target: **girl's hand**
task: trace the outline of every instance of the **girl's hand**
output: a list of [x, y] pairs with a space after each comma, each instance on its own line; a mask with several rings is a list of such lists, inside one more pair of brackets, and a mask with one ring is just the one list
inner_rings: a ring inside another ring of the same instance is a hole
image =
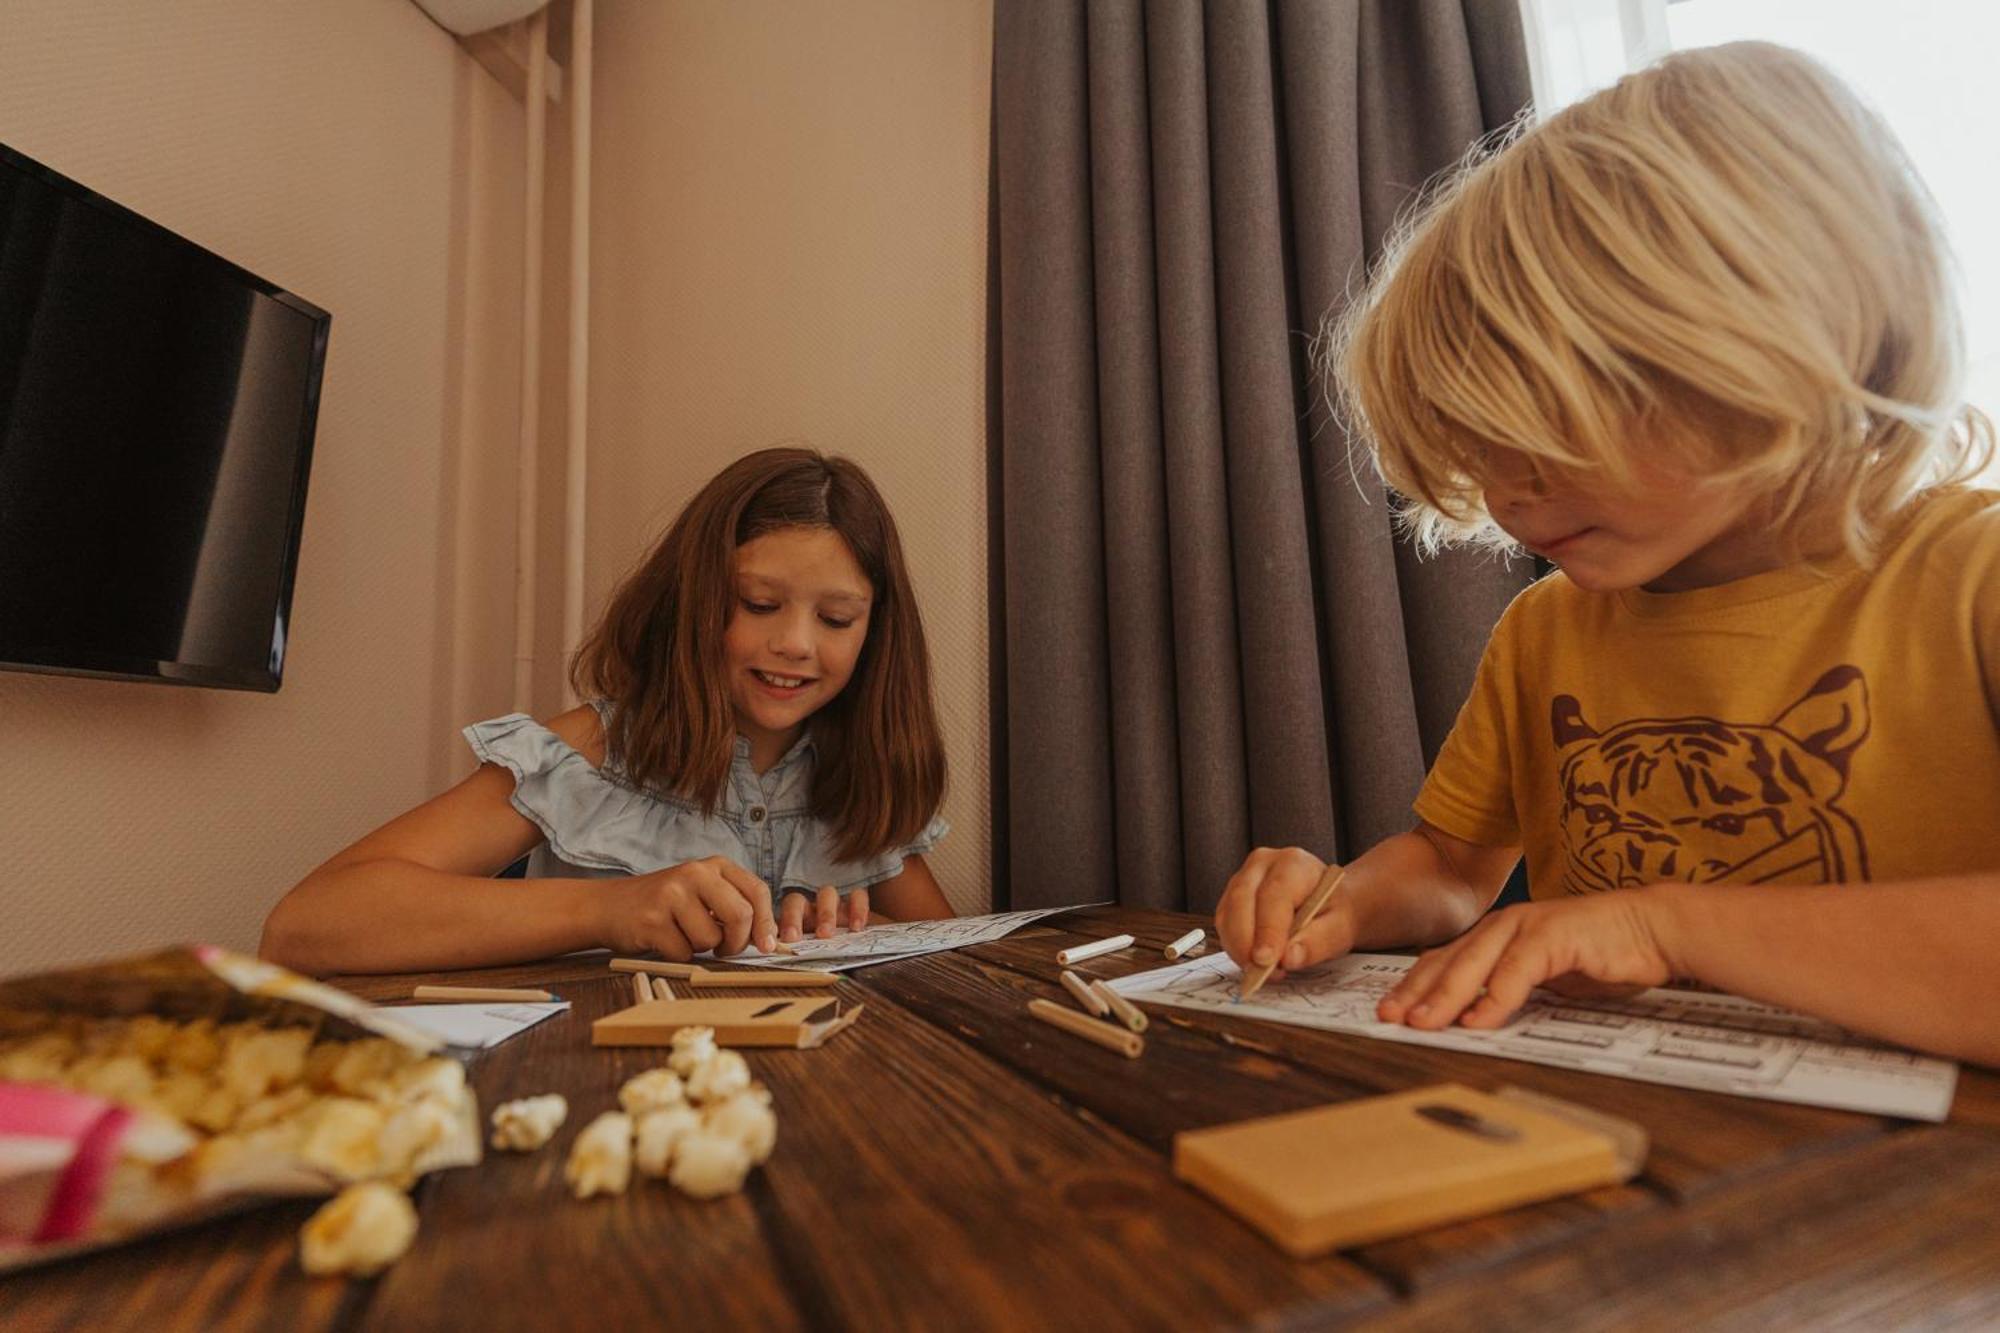
[[740, 953], [751, 941], [767, 951], [775, 945], [777, 935], [768, 887], [748, 870], [718, 855], [619, 881], [607, 881], [603, 938], [617, 951], [635, 953], [653, 951], [670, 960], [686, 961], [698, 952], [713, 949], [720, 957]]
[[1272, 963], [1284, 970], [1296, 970], [1352, 951], [1355, 927], [1340, 890], [1280, 959], [1297, 912], [1317, 886], [1327, 864], [1300, 848], [1260, 848], [1253, 851], [1229, 882], [1218, 905], [1215, 924], [1223, 947], [1239, 967]]
[[853, 889], [843, 900], [834, 887], [825, 885], [817, 891], [816, 899], [801, 891], [787, 893], [780, 910], [779, 938], [787, 943], [801, 940], [805, 930], [812, 930], [818, 939], [832, 938], [840, 925], [858, 931], [867, 925], [869, 917], [868, 892], [866, 888]]
[[1507, 1021], [1537, 985], [1577, 996], [1628, 993], [1669, 982], [1675, 971], [1660, 943], [1652, 909], [1654, 897], [1647, 889], [1627, 889], [1553, 902], [1518, 904], [1488, 915], [1459, 938], [1422, 954], [1403, 979], [1378, 1004], [1378, 1018], [1423, 1029], [1440, 1029], [1455, 1021], [1470, 1028], [1495, 1028]]

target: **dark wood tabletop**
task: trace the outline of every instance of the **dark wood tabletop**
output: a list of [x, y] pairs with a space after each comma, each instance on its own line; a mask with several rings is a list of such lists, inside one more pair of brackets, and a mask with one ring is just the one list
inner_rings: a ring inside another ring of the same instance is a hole
[[[1153, 1008], [1144, 1056], [1129, 1061], [1029, 1018], [1028, 998], [1059, 998], [1057, 949], [1125, 930], [1140, 944], [1077, 967], [1105, 978], [1161, 964], [1161, 948], [1198, 919], [1142, 909], [1094, 908], [1063, 915], [988, 945], [849, 971], [833, 993], [868, 1006], [860, 1021], [819, 1050], [745, 1052], [779, 1110], [778, 1149], [741, 1194], [703, 1203], [641, 1178], [624, 1197], [574, 1201], [561, 1180], [568, 1140], [661, 1052], [591, 1048], [588, 1022], [630, 1003], [630, 985], [595, 956], [449, 975], [458, 984], [547, 985], [574, 1007], [472, 1060], [480, 1105], [556, 1090], [570, 1098], [571, 1118], [549, 1147], [431, 1176], [415, 1188], [421, 1231], [405, 1259], [373, 1282], [306, 1278], [296, 1266], [296, 1232], [315, 1204], [289, 1202], [0, 1281], [0, 1329], [707, 1329], [1211, 1328], [1216, 1327], [1746, 1328], [2000, 1326], [2000, 1076], [1966, 1067], [1950, 1121], [1941, 1126], [1701, 1092], [1190, 1011]], [[1307, 1261], [1293, 1261], [1169, 1173], [1170, 1140], [1181, 1130], [1447, 1080], [1487, 1089], [1513, 1083], [1638, 1121], [1653, 1140], [1647, 1169], [1633, 1182]], [[400, 999], [425, 975], [344, 981], [370, 999]]]

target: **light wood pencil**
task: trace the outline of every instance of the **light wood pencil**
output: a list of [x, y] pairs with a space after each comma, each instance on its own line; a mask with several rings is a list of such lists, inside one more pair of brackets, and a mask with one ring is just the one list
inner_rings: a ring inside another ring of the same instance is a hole
[[661, 1000], [671, 1000], [676, 998], [667, 981], [664, 977], [652, 977], [651, 984], [655, 999]]
[[647, 975], [636, 973], [631, 976], [637, 1003], [642, 1004], [650, 1002], [653, 998], [650, 986], [650, 980]]
[[1101, 979], [1095, 979], [1090, 984], [1091, 991], [1103, 1001], [1110, 1013], [1124, 1023], [1127, 1028], [1136, 1033], [1145, 1031], [1149, 1023], [1146, 1015], [1122, 995], [1113, 989]]
[[1291, 928], [1273, 963], [1254, 965], [1246, 972], [1237, 997], [1237, 1002], [1247, 1001], [1262, 987], [1290, 947], [1323, 909], [1344, 877], [1345, 866], [1329, 864], [1323, 872], [1313, 894], [1295, 917]]
[[685, 980], [691, 987], [702, 988], [758, 987], [791, 988], [834, 986], [841, 978], [837, 973], [800, 970], [770, 970], [742, 969], [729, 971], [699, 970]]
[[1048, 1000], [1038, 998], [1030, 1000], [1028, 1007], [1033, 1016], [1077, 1036], [1130, 1058], [1137, 1058], [1144, 1049], [1143, 1039], [1136, 1034]]
[[412, 999], [419, 1001], [449, 1002], [513, 1001], [530, 1002], [548, 1002], [557, 998], [547, 990], [528, 988], [467, 987], [444, 985], [420, 985], [414, 988]]
[[622, 958], [612, 958], [608, 966], [612, 972], [643, 973], [679, 978], [686, 978], [702, 970], [697, 964], [664, 961]]

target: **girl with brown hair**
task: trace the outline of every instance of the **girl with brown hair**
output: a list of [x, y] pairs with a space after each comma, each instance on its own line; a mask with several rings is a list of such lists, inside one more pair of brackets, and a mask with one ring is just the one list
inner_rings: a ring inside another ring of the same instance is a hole
[[[877, 488], [853, 461], [804, 449], [775, 447], [741, 458], [708, 483], [619, 587], [571, 665], [572, 686], [588, 703], [541, 723], [517, 713], [465, 729], [481, 767], [465, 781], [379, 828], [314, 870], [273, 909], [264, 926], [263, 955], [304, 971], [385, 971], [495, 964], [596, 947], [683, 959], [710, 948], [722, 955], [867, 923], [871, 912], [902, 920], [952, 915], [923, 858], [948, 827], [937, 815], [946, 773], [923, 632], [893, 520]], [[529, 853], [528, 879], [492, 877]]]

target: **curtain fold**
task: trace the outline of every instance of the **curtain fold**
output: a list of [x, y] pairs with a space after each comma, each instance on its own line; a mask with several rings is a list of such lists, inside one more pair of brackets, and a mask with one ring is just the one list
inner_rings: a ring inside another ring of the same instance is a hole
[[996, 833], [1005, 850], [995, 903], [1022, 907], [1102, 900], [1207, 911], [1251, 845], [1294, 844], [1346, 857], [1410, 823], [1409, 802], [1467, 690], [1487, 629], [1530, 571], [1463, 556], [1419, 563], [1393, 532], [1386, 496], [1321, 403], [1307, 355], [1310, 336], [1340, 306], [1414, 192], [1527, 102], [1526, 63], [1514, 0], [1278, 0], [1274, 3], [997, 0], [995, 25], [991, 467], [995, 573]]

